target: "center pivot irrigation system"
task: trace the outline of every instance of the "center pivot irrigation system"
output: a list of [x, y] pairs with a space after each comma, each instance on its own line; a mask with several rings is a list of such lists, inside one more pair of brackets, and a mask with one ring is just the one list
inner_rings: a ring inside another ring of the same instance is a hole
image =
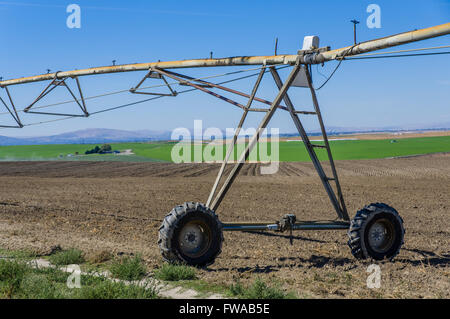
[[[210, 265], [220, 253], [223, 240], [223, 231], [288, 231], [292, 234], [292, 230], [348, 230], [349, 239], [348, 243], [354, 256], [359, 259], [372, 258], [377, 260], [395, 257], [403, 243], [404, 234], [403, 221], [395, 209], [383, 203], [372, 203], [357, 212], [351, 221], [345, 203], [314, 87], [312, 83], [310, 65], [323, 63], [337, 59], [340, 64], [343, 60], [355, 55], [366, 56], [368, 52], [450, 34], [450, 23], [403, 33], [361, 43], [339, 49], [332, 50], [328, 47], [318, 47], [318, 37], [305, 37], [303, 49], [292, 55], [252, 56], [232, 57], [118, 65], [52, 73], [2, 81], [0, 85], [6, 92], [7, 98], [0, 100], [17, 125], [12, 126], [0, 125], [2, 127], [14, 127], [21, 128], [28, 125], [21, 122], [18, 112], [63, 116], [63, 118], [82, 117], [135, 104], [132, 103], [92, 113], [88, 112], [79, 80], [79, 76], [135, 71], [148, 71], [142, 80], [134, 87], [126, 91], [136, 94], [155, 95], [145, 101], [166, 96], [174, 96], [187, 91], [199, 90], [229, 103], [242, 109], [243, 113], [209, 196], [205, 204], [190, 202], [175, 207], [164, 219], [159, 231], [158, 243], [163, 257], [168, 262], [181, 262], [198, 266]], [[301, 137], [338, 218], [330, 221], [297, 221], [295, 214], [286, 214], [276, 223], [221, 223], [215, 213], [266, 127], [277, 109], [287, 110]], [[250, 95], [221, 85], [231, 80], [219, 84], [173, 72], [168, 69], [196, 68], [244, 65], [257, 65], [260, 70]], [[221, 183], [225, 168], [237, 142], [240, 131], [249, 112], [264, 112], [265, 114], [256, 131], [225, 180]], [[36, 107], [35, 104], [58, 86], [65, 87], [81, 110], [81, 114], [54, 113], [41, 111], [43, 107]], [[22, 110], [16, 109], [8, 87], [15, 85], [41, 81], [51, 81], [34, 101]], [[292, 87], [306, 87], [311, 93], [314, 111], [296, 110], [287, 92]], [[313, 116], [317, 117], [324, 141], [324, 145], [312, 144], [298, 115]], [[265, 72], [270, 72], [279, 91], [273, 101], [268, 101], [255, 96]], [[160, 79], [169, 90], [167, 94], [144, 91], [142, 85], [149, 78]], [[326, 173], [316, 153], [317, 148], [326, 149], [331, 172]], [[243, 105], [212, 90], [220, 90], [247, 98], [248, 102]], [[175, 80], [174, 84], [190, 86], [189, 90], [176, 93], [166, 78]], [[277, 70], [286, 67], [291, 67], [290, 73], [283, 82]], [[69, 78], [75, 80], [78, 97], [66, 82]], [[268, 106], [264, 108], [255, 108], [251, 106], [254, 100]], [[396, 52], [415, 51], [416, 49]]]

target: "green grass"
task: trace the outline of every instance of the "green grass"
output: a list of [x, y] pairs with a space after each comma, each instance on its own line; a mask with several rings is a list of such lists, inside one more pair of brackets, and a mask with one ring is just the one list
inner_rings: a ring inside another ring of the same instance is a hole
[[196, 279], [196, 273], [195, 269], [186, 265], [181, 265], [165, 263], [158, 269], [154, 271], [155, 277], [161, 280], [170, 281], [188, 280], [192, 280]]
[[[171, 151], [176, 142], [154, 142], [150, 143], [124, 143], [110, 144], [114, 150], [132, 149], [135, 155], [122, 156], [110, 155], [94, 155], [71, 157], [66, 157], [67, 153], [74, 154], [78, 152], [83, 155], [86, 150], [93, 148], [95, 144], [42, 145], [0, 146], [0, 160], [4, 161], [23, 160], [79, 160], [84, 161], [88, 160], [101, 161], [134, 161], [138, 162], [149, 161], [164, 161], [171, 162]], [[391, 143], [392, 139], [378, 140], [351, 140], [329, 141], [335, 160], [370, 159], [444, 152], [450, 152], [450, 136], [406, 138], [397, 139], [395, 143]], [[279, 144], [279, 161], [305, 162], [310, 160], [303, 142], [297, 141], [284, 141]], [[327, 160], [326, 149], [317, 149], [319, 159]], [[271, 144], [267, 146], [270, 155]], [[223, 155], [227, 151], [224, 146]], [[238, 157], [235, 150], [234, 158]], [[192, 151], [194, 146], [189, 146]], [[61, 154], [64, 158], [58, 158]], [[324, 142], [313, 142], [319, 144]], [[203, 145], [203, 149], [207, 146]]]
[[139, 255], [132, 257], [124, 257], [118, 260], [115, 260], [110, 264], [109, 269], [113, 277], [124, 280], [129, 280], [129, 281], [142, 279], [146, 273], [146, 268], [141, 257]]
[[234, 297], [246, 299], [292, 299], [296, 298], [295, 294], [291, 292], [287, 292], [280, 288], [280, 284], [269, 285], [263, 281], [258, 277], [250, 286], [244, 287], [239, 281], [229, 287], [229, 294]]
[[0, 259], [0, 295], [10, 299], [13, 295], [17, 294], [21, 286], [21, 282], [22, 282], [28, 270], [27, 266], [21, 262]]
[[31, 250], [26, 249], [18, 250], [9, 250], [0, 248], [0, 256], [4, 257], [13, 258], [24, 260], [29, 260], [37, 257], [37, 253]]
[[[395, 143], [391, 143], [392, 139], [376, 140], [352, 140], [330, 141], [330, 144], [334, 159], [339, 160], [368, 159], [382, 158], [424, 154], [442, 152], [450, 152], [450, 136], [444, 136], [440, 137], [407, 138], [397, 139]], [[280, 161], [307, 161], [308, 157], [306, 150], [302, 142], [282, 142], [280, 145]], [[325, 149], [319, 149], [317, 152], [320, 160], [324, 160], [327, 158]], [[313, 142], [315, 143], [323, 145], [323, 142]]]
[[229, 287], [223, 284], [217, 283], [213, 283], [200, 279], [192, 279], [188, 280], [180, 280], [176, 282], [176, 285], [185, 288], [195, 290], [198, 298], [206, 298], [212, 294], [219, 294], [225, 296], [231, 296], [229, 289]]
[[84, 262], [83, 252], [77, 249], [71, 249], [67, 250], [59, 251], [49, 256], [49, 261], [54, 265], [60, 266], [65, 265], [76, 264], [80, 264]]
[[62, 271], [54, 267], [37, 269], [22, 261], [16, 260], [0, 260], [0, 298], [29, 299], [137, 299], [153, 299], [158, 298], [158, 290], [153, 282], [148, 282], [142, 286], [132, 284], [128, 285], [120, 282], [114, 282], [104, 277], [97, 277], [90, 275], [81, 275], [81, 288], [77, 288], [71, 289], [67, 287], [67, 279], [69, 274]]
[[113, 282], [109, 280], [103, 280], [93, 285], [87, 286], [81, 288], [77, 296], [78, 298], [85, 299], [158, 299], [158, 290], [153, 283], [149, 282], [145, 285], [141, 286], [135, 285], [126, 285], [122, 283]]

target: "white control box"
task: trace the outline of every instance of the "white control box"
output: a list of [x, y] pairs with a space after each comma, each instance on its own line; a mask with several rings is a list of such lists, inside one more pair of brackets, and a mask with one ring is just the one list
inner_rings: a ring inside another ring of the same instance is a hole
[[317, 36], [305, 36], [304, 38], [302, 50], [310, 50], [319, 48], [319, 37]]

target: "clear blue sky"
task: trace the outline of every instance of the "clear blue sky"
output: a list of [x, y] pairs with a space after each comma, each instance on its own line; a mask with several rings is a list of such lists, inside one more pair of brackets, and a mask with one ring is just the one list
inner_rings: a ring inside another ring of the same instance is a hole
[[[47, 68], [53, 71], [108, 65], [115, 59], [118, 64], [208, 57], [211, 50], [215, 57], [245, 55], [269, 55], [273, 53], [275, 38], [279, 38], [278, 53], [294, 54], [301, 47], [304, 35], [319, 35], [322, 46], [337, 48], [353, 43], [352, 18], [358, 19], [358, 42], [410, 30], [450, 22], [450, 0], [412, 1], [218, 1], [88, 1], [13, 0], [0, 2], [0, 26], [2, 31], [0, 57], [0, 75], [5, 79], [45, 73]], [[344, 61], [337, 73], [318, 95], [327, 126], [363, 127], [401, 126], [419, 124], [450, 123], [450, 55], [407, 58]], [[241, 112], [232, 106], [200, 92], [195, 92], [149, 102], [88, 118], [75, 119], [19, 129], [1, 129], [0, 135], [19, 136], [47, 135], [87, 128], [97, 128], [170, 130], [176, 127], [192, 127], [194, 119], [204, 119], [204, 125], [223, 128], [236, 126]], [[144, 73], [132, 73], [80, 78], [86, 96], [133, 87]], [[10, 87], [19, 110], [35, 98], [47, 83], [41, 83]], [[146, 98], [126, 93], [88, 102], [88, 109], [92, 111]], [[69, 29], [66, 25], [66, 6], [74, 2], [81, 7], [81, 29]], [[381, 6], [381, 29], [369, 29], [365, 22], [369, 14], [365, 10], [371, 2]], [[277, 112], [272, 125], [284, 132], [293, 132], [294, 128], [286, 112]], [[417, 48], [450, 44], [450, 35], [400, 47], [398, 49]], [[304, 89], [292, 89], [292, 96], [298, 109], [312, 105]], [[226, 68], [203, 70], [185, 70], [187, 74], [198, 76], [227, 72]], [[267, 98], [274, 97], [273, 84], [268, 80], [263, 83], [259, 96]], [[62, 90], [39, 103], [44, 104], [68, 99]], [[229, 85], [249, 92], [255, 78]], [[36, 115], [22, 115], [23, 123], [48, 120], [48, 116]], [[337, 64], [333, 62], [317, 69], [327, 76]], [[313, 66], [315, 85], [319, 86], [324, 79]], [[75, 110], [74, 104], [51, 109], [68, 111]], [[11, 123], [8, 116], [0, 114], [0, 123]], [[257, 125], [258, 114], [250, 119], [249, 125]], [[314, 122], [307, 121], [308, 129], [318, 128]], [[1, 89], [0, 95], [5, 98], [5, 92]]]

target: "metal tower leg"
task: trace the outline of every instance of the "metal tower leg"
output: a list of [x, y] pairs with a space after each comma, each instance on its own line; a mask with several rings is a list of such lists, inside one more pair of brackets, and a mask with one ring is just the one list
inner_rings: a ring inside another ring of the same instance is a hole
[[[309, 88], [310, 88], [314, 104], [315, 112], [296, 111], [291, 100], [287, 94], [285, 94], [284, 99], [286, 105], [297, 129], [302, 139], [315, 168], [329, 197], [332, 204], [339, 218], [345, 220], [349, 220], [348, 214], [345, 206], [332, 155], [329, 145], [325, 128], [322, 119], [314, 88], [312, 86], [310, 75], [306, 67], [305, 69]], [[297, 114], [306, 114], [317, 115], [319, 120], [322, 133], [325, 143], [325, 145], [312, 144]], [[327, 176], [319, 160], [315, 151], [315, 148], [326, 148], [332, 170], [333, 177], [331, 178]], [[281, 88], [283, 84], [275, 68], [270, 67], [270, 70], [275, 81], [278, 87]], [[338, 198], [330, 184], [331, 179], [335, 181], [338, 194]]]
[[325, 146], [326, 146], [327, 153], [329, 160], [338, 196], [340, 205], [341, 205], [342, 217], [345, 220], [350, 220], [348, 214], [342, 192], [335, 165], [330, 146], [329, 145], [328, 138], [320, 110], [315, 90], [312, 84], [311, 77], [307, 67], [305, 69], [307, 76], [308, 84], [312, 97], [314, 106], [320, 125]]

